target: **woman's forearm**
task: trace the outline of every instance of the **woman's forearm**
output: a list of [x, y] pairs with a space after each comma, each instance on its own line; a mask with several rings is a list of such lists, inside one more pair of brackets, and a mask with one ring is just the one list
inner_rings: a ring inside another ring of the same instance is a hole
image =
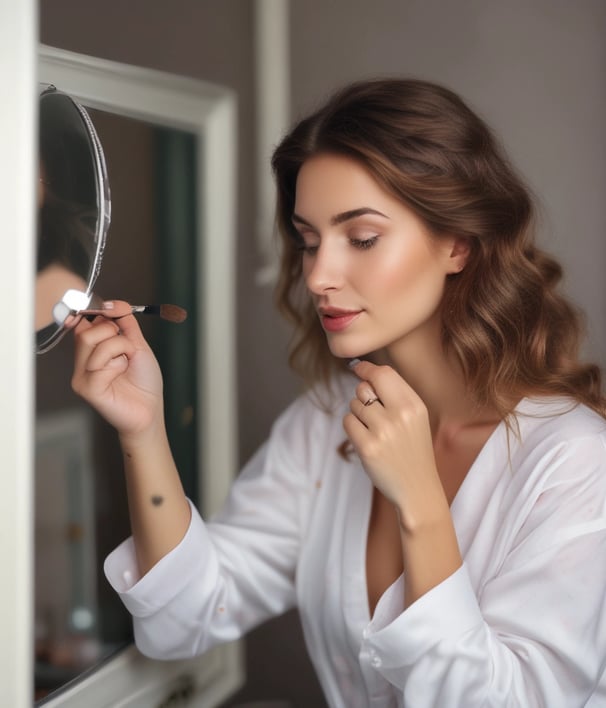
[[[140, 574], [144, 575], [182, 540], [190, 524], [190, 509], [169, 447], [163, 414], [162, 377], [159, 365], [143, 335], [134, 316], [120, 317], [120, 326], [114, 321], [98, 316], [92, 323], [83, 318], [75, 329], [75, 365], [72, 383], [75, 392], [91, 404], [118, 432], [123, 453], [132, 530]], [[114, 301], [112, 309], [130, 307], [127, 302]]]
[[400, 524], [400, 533], [404, 563], [405, 607], [409, 606], [430, 590], [451, 576], [463, 563], [451, 516], [447, 508], [442, 515], [428, 523], [421, 523], [411, 529]]
[[163, 557], [177, 546], [183, 538], [189, 526], [191, 513], [172, 455], [164, 427], [156, 433], [150, 432], [135, 438], [121, 439], [124, 460], [131, 526], [140, 574], [144, 575]]

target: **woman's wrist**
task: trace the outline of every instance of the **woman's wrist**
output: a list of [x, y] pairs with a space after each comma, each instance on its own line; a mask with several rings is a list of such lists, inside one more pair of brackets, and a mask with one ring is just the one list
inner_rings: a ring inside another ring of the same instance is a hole
[[435, 470], [435, 483], [428, 485], [423, 489], [419, 489], [417, 494], [411, 494], [409, 489], [402, 499], [394, 501], [394, 506], [396, 510], [401, 532], [407, 534], [416, 534], [432, 530], [445, 524], [452, 524], [449, 504], [440, 481]]
[[453, 574], [463, 564], [454, 527], [450, 513], [447, 508], [446, 512], [436, 513], [433, 518], [420, 520], [413, 528], [401, 526], [400, 534], [405, 572], [405, 607], [409, 606], [423, 595]]
[[168, 447], [168, 439], [163, 416], [143, 429], [135, 431], [123, 432], [118, 435], [121, 448], [125, 455], [136, 453], [140, 451], [157, 450], [159, 446]]

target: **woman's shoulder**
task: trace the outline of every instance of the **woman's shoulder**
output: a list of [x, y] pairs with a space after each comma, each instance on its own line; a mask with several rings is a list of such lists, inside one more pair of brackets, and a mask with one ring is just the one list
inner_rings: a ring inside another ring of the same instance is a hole
[[548, 460], [559, 463], [554, 466], [564, 466], [572, 476], [590, 474], [599, 470], [600, 474], [606, 473], [606, 420], [592, 409], [569, 398], [559, 397], [524, 398], [516, 408], [514, 429], [519, 440], [518, 453], [522, 458], [540, 466]]
[[266, 458], [274, 466], [284, 469], [290, 469], [291, 478], [312, 479], [316, 480], [321, 471], [325, 473], [345, 463], [339, 453], [340, 448], [347, 439], [343, 427], [343, 418], [355, 391], [356, 381], [352, 374], [334, 381], [332, 387], [317, 386], [301, 394], [277, 417], [272, 426], [269, 437], [264, 446]]
[[344, 373], [334, 377], [328, 384], [319, 383], [305, 390], [278, 416], [273, 427], [279, 429], [294, 425], [306, 427], [311, 426], [331, 427], [335, 422], [340, 425], [346, 411], [349, 407], [349, 403], [355, 394], [357, 379], [351, 374]]
[[524, 398], [515, 409], [515, 417], [523, 435], [543, 436], [548, 437], [555, 435], [565, 440], [590, 437], [603, 437], [606, 432], [606, 419], [585, 405], [567, 397], [544, 396]]
[[505, 502], [500, 508], [510, 510], [511, 528], [517, 549], [528, 548], [522, 553], [542, 553], [575, 538], [597, 531], [604, 532], [606, 525], [606, 420], [588, 407], [570, 399], [550, 398], [524, 399], [517, 408], [516, 419], [520, 428], [511, 439], [511, 455], [508, 460], [509, 474], [503, 477], [503, 493]]

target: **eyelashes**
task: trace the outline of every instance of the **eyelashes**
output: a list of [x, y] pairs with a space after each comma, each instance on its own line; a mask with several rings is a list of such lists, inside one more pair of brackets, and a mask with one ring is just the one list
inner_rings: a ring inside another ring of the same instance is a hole
[[[359, 250], [367, 250], [373, 247], [376, 243], [379, 237], [378, 235], [374, 235], [365, 239], [353, 238], [349, 238], [349, 242], [351, 246]], [[296, 250], [308, 255], [313, 255], [318, 251], [319, 245], [307, 245], [300, 235], [296, 242]]]
[[378, 239], [378, 235], [375, 235], [365, 239], [350, 239], [351, 245], [359, 249], [364, 250], [371, 248], [374, 246]]

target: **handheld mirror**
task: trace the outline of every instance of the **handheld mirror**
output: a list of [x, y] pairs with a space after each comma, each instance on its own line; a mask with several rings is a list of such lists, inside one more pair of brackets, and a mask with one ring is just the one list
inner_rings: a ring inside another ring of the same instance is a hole
[[66, 330], [65, 317], [69, 311], [86, 309], [92, 301], [92, 288], [99, 273], [111, 212], [110, 193], [104, 156], [98, 136], [87, 112], [79, 103], [52, 85], [40, 85], [39, 125], [38, 240], [35, 309], [35, 349], [38, 354], [47, 351], [58, 342]]

